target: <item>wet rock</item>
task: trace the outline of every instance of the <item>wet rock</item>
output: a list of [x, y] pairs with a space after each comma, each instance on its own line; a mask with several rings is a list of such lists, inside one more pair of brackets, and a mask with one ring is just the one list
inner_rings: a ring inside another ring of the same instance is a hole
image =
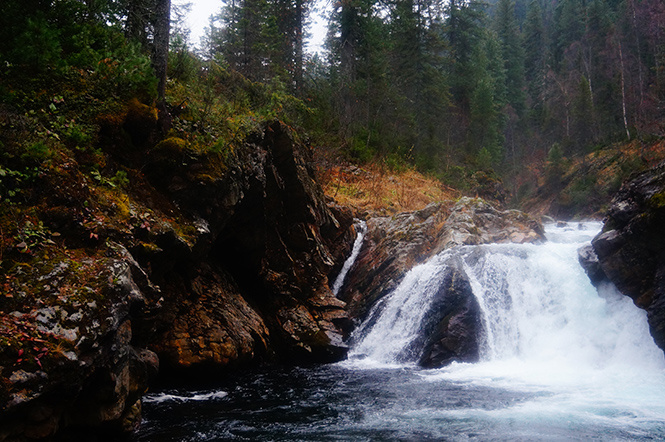
[[[625, 295], [629, 296], [637, 306], [646, 310], [651, 333], [656, 343], [660, 348], [665, 349], [665, 253], [665, 231], [662, 226], [665, 225], [665, 162], [655, 168], [637, 175], [630, 181], [624, 184], [614, 198], [606, 216], [603, 230], [592, 242], [593, 250], [597, 256], [598, 264], [604, 275]], [[598, 273], [592, 263], [588, 271], [592, 281], [596, 282]]]
[[589, 244], [582, 247], [578, 250], [578, 258], [581, 265], [584, 269], [591, 280], [592, 284], [597, 285], [608, 279], [601, 266], [596, 253], [592, 245]]
[[453, 362], [476, 362], [479, 358], [479, 341], [481, 330], [480, 308], [474, 295], [467, 277], [464, 272], [457, 267], [451, 266], [444, 278], [424, 325], [423, 332], [425, 342], [418, 365], [430, 368], [442, 367]]

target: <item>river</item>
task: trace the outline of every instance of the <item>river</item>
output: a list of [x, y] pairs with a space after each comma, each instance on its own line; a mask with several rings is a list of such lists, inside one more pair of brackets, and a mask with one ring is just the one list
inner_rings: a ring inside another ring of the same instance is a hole
[[[166, 390], [153, 392], [144, 399], [144, 424], [135, 437], [141, 441], [272, 440], [276, 441], [477, 440], [665, 440], [665, 359], [650, 337], [644, 312], [610, 286], [593, 288], [577, 261], [577, 249], [598, 233], [600, 223], [570, 224], [563, 227], [546, 226], [547, 242], [539, 245], [483, 245], [447, 251], [408, 272], [401, 285], [375, 308], [367, 322], [356, 331], [349, 358], [341, 363], [309, 367], [274, 367], [246, 372], [225, 378], [203, 390]], [[404, 351], [416, 337], [432, 293], [449, 261], [454, 258], [463, 265], [481, 309], [483, 329], [480, 363], [455, 364], [439, 369], [423, 369], [416, 366], [417, 357]]]

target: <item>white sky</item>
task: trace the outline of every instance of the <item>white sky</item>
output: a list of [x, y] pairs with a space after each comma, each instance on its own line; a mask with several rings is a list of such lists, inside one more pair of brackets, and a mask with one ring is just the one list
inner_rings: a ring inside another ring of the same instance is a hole
[[[187, 24], [191, 32], [190, 37], [190, 41], [193, 45], [198, 46], [201, 38], [204, 34], [204, 29], [209, 23], [209, 17], [219, 12], [224, 4], [223, 0], [174, 0], [174, 4], [192, 3], [191, 11], [187, 17]], [[315, 25], [310, 27], [309, 32], [311, 36], [307, 44], [307, 51], [314, 52], [321, 50], [327, 31], [325, 21], [322, 17], [325, 13], [327, 17], [330, 6], [330, 0], [315, 0], [316, 6], [311, 18]], [[322, 9], [325, 11], [316, 13], [316, 9]]]

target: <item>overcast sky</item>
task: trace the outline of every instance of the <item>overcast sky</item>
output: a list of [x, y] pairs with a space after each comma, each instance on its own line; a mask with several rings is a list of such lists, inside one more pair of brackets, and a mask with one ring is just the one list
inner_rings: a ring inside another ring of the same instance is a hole
[[[191, 32], [190, 37], [191, 44], [198, 45], [201, 37], [203, 36], [205, 27], [208, 26], [210, 16], [219, 12], [224, 3], [222, 0], [173, 0], [177, 4], [192, 3], [191, 11], [188, 15], [187, 22]], [[326, 33], [326, 27], [321, 17], [321, 13], [313, 13], [312, 18], [315, 23], [309, 30], [311, 36], [308, 45], [308, 52], [315, 52], [322, 46]], [[318, 8], [328, 9], [323, 5], [329, 5], [331, 1], [325, 0], [317, 0]]]

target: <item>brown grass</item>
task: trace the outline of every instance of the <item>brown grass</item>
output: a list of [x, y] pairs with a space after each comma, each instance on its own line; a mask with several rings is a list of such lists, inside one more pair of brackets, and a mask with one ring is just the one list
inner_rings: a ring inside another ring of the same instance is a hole
[[445, 185], [433, 178], [427, 177], [411, 169], [405, 169], [401, 171], [391, 171], [381, 165], [368, 165], [361, 167], [350, 165], [336, 165], [320, 171], [319, 175], [326, 195], [333, 198], [338, 204], [354, 207], [358, 209], [383, 214], [390, 214], [405, 211], [418, 210], [433, 202], [455, 199], [460, 196], [459, 192]]

